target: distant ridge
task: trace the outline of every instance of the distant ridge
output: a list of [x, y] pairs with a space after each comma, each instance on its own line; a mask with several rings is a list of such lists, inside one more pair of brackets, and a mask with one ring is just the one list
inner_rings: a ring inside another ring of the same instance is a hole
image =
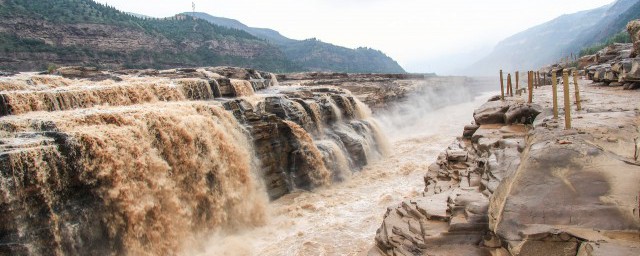
[[494, 74], [500, 69], [509, 68], [523, 70], [532, 69], [555, 62], [564, 57], [579, 53], [584, 48], [603, 41], [621, 31], [629, 20], [636, 18], [640, 15], [639, 0], [619, 0], [614, 3], [590, 10], [564, 15], [550, 21], [528, 29], [499, 42], [491, 53], [468, 68], [465, 73], [477, 75]]
[[319, 71], [361, 73], [404, 73], [403, 69], [392, 59], [381, 52], [367, 48], [350, 49], [312, 40], [297, 41], [285, 37], [270, 29], [251, 28], [237, 21], [198, 13], [182, 14], [160, 19], [133, 13], [127, 13], [91, 0], [0, 0], [0, 70], [17, 71], [43, 70], [53, 66], [79, 65], [113, 69], [130, 68], [163, 68], [213, 66], [236, 66], [280, 73], [307, 71]]
[[213, 16], [205, 13], [197, 12], [182, 13], [182, 14], [199, 18], [220, 26], [242, 30], [252, 35], [272, 43], [279, 47], [292, 62], [310, 71], [334, 71], [354, 73], [405, 73], [404, 69], [395, 61], [380, 51], [364, 47], [352, 49], [323, 42], [316, 39], [296, 40], [285, 37], [275, 30], [264, 28], [256, 28], [250, 27], [236, 20], [227, 18]]

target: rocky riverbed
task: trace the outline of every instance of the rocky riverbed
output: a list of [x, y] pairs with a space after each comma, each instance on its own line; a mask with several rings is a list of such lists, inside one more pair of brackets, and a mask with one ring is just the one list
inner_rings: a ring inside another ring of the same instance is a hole
[[[436, 135], [443, 127], [459, 122], [450, 115], [436, 115], [444, 126], [429, 127], [427, 121], [408, 126], [403, 124], [447, 106], [469, 102], [482, 91], [483, 83], [459, 77], [446, 78], [402, 75], [335, 75], [343, 78], [316, 85], [290, 78], [280, 84], [276, 75], [255, 70], [229, 67], [209, 67], [194, 69], [105, 71], [87, 67], [64, 67], [56, 70], [53, 75], [32, 73], [8, 74], [0, 79], [0, 212], [4, 220], [0, 227], [0, 253], [44, 255], [53, 254], [190, 254], [212, 251], [212, 243], [224, 250], [230, 249], [222, 243], [249, 229], [271, 240], [273, 234], [263, 230], [278, 230], [288, 234], [296, 230], [295, 236], [282, 235], [281, 244], [289, 244], [301, 254], [314, 254], [313, 246], [295, 239], [301, 237], [313, 241], [337, 237], [342, 223], [355, 223], [349, 234], [357, 234], [358, 251], [365, 251], [371, 244], [371, 238], [358, 230], [374, 230], [379, 216], [367, 206], [359, 203], [369, 187], [385, 202], [404, 195], [384, 183], [405, 184], [403, 177], [420, 169], [418, 160], [427, 161], [418, 152], [433, 151], [434, 145], [450, 138]], [[332, 224], [314, 233], [312, 225], [299, 229], [289, 224], [307, 212], [314, 212], [306, 221], [320, 224], [335, 212], [348, 212], [356, 207], [368, 214], [336, 219]], [[277, 242], [255, 239], [250, 252], [282, 254]], [[316, 196], [333, 191], [346, 193], [344, 198], [321, 203]], [[324, 249], [340, 254], [354, 251], [348, 235], [339, 249]], [[375, 117], [360, 99], [378, 104]], [[373, 80], [359, 90], [354, 85]], [[429, 134], [416, 133], [424, 125]], [[425, 146], [419, 138], [435, 143]], [[383, 203], [372, 201], [375, 207], [384, 207]], [[383, 97], [390, 89], [392, 97]]]
[[572, 103], [573, 129], [564, 129], [562, 106], [559, 119], [554, 119], [551, 110], [551, 86], [542, 86], [534, 91], [534, 104], [526, 104], [524, 96], [508, 97], [504, 102], [495, 97], [474, 112], [475, 124], [464, 127], [465, 137], [458, 139], [442, 152], [426, 173], [424, 190], [420, 195], [388, 208], [376, 236], [376, 246], [370, 251], [371, 255], [637, 255], [640, 251], [640, 168], [637, 156], [640, 119], [637, 101], [640, 92], [594, 84], [587, 80], [580, 80], [583, 110], [576, 111]]

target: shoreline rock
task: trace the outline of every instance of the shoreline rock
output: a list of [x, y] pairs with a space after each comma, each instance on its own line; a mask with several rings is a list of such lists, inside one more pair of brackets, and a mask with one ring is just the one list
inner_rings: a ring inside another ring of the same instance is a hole
[[[597, 87], [592, 85], [582, 88], [584, 110], [574, 114], [573, 130], [564, 130], [560, 120], [555, 120], [550, 116], [550, 86], [541, 87], [535, 91], [534, 102], [542, 102], [540, 107], [521, 103], [521, 99], [507, 97], [506, 101], [488, 102], [474, 111], [475, 124], [464, 128], [464, 136], [458, 139], [439, 155], [435, 163], [430, 166], [425, 176], [425, 190], [422, 195], [388, 208], [375, 239], [376, 245], [370, 250], [369, 255], [629, 255], [640, 254], [640, 164], [633, 157], [633, 139], [640, 135], [640, 111], [632, 104], [634, 95], [623, 93], [621, 88]], [[507, 123], [505, 116], [511, 110], [519, 114], [508, 119], [522, 121], [528, 125]]]

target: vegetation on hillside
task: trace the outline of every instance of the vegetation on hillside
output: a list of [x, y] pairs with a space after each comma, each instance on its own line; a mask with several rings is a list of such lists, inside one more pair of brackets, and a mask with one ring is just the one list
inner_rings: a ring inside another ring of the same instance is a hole
[[622, 31], [607, 39], [603, 42], [597, 43], [588, 47], [582, 49], [579, 54], [580, 57], [587, 55], [591, 55], [594, 54], [610, 45], [614, 44], [615, 43], [631, 43], [631, 40], [629, 35], [627, 31]]
[[640, 0], [634, 4], [627, 10], [623, 13], [617, 16], [613, 21], [608, 24], [600, 31], [600, 35], [611, 35], [600, 41], [593, 43], [587, 47], [585, 47], [581, 50], [579, 55], [581, 56], [594, 54], [608, 46], [617, 43], [631, 43], [630, 36], [626, 30], [626, 26], [629, 21], [640, 18]]
[[287, 38], [283, 36], [276, 31], [262, 28], [252, 28], [236, 20], [212, 16], [205, 13], [183, 13], [186, 15], [194, 16], [218, 25], [232, 28], [241, 29], [255, 36], [273, 43], [279, 47], [286, 55], [290, 59], [298, 66], [310, 71], [331, 71], [357, 73], [405, 73], [404, 69], [395, 61], [380, 51], [363, 47], [355, 49], [351, 49], [323, 42], [314, 38], [300, 41]]
[[[58, 25], [73, 24], [103, 24], [129, 28], [143, 32], [152, 37], [171, 40], [178, 51], [165, 49], [155, 49], [151, 50], [137, 49], [132, 53], [114, 52], [107, 49], [91, 49], [81, 46], [65, 46], [50, 44], [39, 38], [21, 38], [10, 32], [0, 34], [0, 52], [25, 53], [51, 53], [57, 55], [57, 59], [76, 60], [97, 59], [103, 62], [120, 63], [126, 68], [157, 68], [181, 66], [195, 66], [228, 65], [249, 67], [278, 72], [293, 71], [301, 70], [289, 60], [275, 47], [268, 44], [265, 40], [257, 38], [242, 30], [218, 26], [205, 21], [187, 16], [180, 16], [164, 19], [152, 19], [135, 16], [118, 10], [112, 7], [89, 0], [4, 0], [0, 6], [0, 19], [17, 19], [40, 20]], [[212, 51], [204, 42], [215, 39], [221, 41], [239, 41], [255, 45], [264, 49], [258, 57], [246, 58], [229, 54], [219, 54]], [[186, 41], [197, 42], [201, 45], [194, 50], [186, 50], [180, 45]], [[87, 63], [98, 67], [101, 63]], [[41, 68], [49, 63], [42, 63]], [[0, 68], [13, 69], [9, 66]], [[67, 63], [58, 63], [63, 65]]]

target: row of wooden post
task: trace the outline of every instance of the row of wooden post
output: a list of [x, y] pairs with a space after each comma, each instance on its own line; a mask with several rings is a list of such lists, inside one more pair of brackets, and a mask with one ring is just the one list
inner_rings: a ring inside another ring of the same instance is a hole
[[[563, 73], [564, 109], [565, 109], [565, 129], [571, 129], [571, 114], [569, 86], [569, 71], [565, 69]], [[533, 90], [546, 83], [546, 74], [543, 73], [542, 83], [540, 80], [540, 72], [528, 71], [528, 103], [532, 103], [533, 99]], [[552, 75], [551, 79], [552, 83], [553, 110], [554, 118], [558, 120], [558, 108], [557, 81], [556, 72], [552, 70]], [[577, 106], [577, 110], [581, 111], [581, 104], [578, 81], [577, 76], [579, 75], [576, 69], [573, 73], [573, 78], [575, 94], [575, 101]], [[507, 77], [506, 95], [513, 97], [513, 88], [510, 72]], [[505, 88], [504, 84], [503, 71], [500, 69], [501, 100], [505, 101]], [[519, 72], [515, 71], [515, 83], [516, 81], [515, 90], [519, 93]]]

